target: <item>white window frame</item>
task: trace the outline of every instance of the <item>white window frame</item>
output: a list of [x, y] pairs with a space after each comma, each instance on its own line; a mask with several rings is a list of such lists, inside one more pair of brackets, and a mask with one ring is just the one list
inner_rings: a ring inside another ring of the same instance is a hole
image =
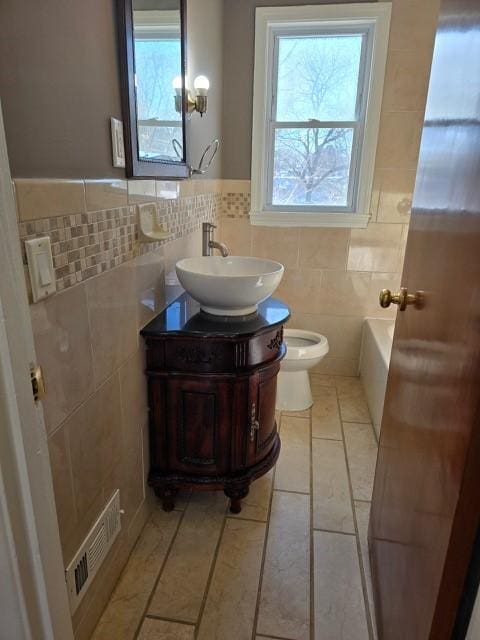
[[[251, 224], [266, 226], [287, 226], [366, 227], [368, 223], [383, 90], [391, 11], [391, 3], [386, 2], [348, 4], [295, 6], [256, 8], [252, 154], [252, 202], [250, 216]], [[337, 29], [344, 32], [355, 29], [368, 34], [366, 47], [362, 53], [367, 70], [360, 82], [364, 81], [358, 106], [359, 110], [360, 135], [353, 150], [352, 165], [357, 186], [354, 200], [346, 209], [308, 206], [304, 208], [269, 205], [273, 142], [275, 128], [272, 124], [273, 107], [275, 102], [274, 85], [276, 78], [275, 42], [278, 35], [304, 33], [312, 29], [322, 32]]]

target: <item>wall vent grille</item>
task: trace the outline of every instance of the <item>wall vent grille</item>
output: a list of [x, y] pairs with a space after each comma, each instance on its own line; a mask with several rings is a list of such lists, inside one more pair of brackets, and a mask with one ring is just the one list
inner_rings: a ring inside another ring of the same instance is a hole
[[70, 603], [70, 608], [73, 615], [102, 564], [108, 552], [119, 533], [121, 528], [119, 490], [117, 490], [112, 497], [86, 537], [72, 560], [66, 569], [66, 579]]

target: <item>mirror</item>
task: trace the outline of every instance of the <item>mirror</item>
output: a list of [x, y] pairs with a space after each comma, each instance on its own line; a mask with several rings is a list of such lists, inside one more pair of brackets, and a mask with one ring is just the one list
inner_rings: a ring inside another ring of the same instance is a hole
[[189, 172], [186, 162], [185, 107], [185, 93], [182, 80], [186, 72], [185, 49], [185, 11], [184, 0], [120, 0], [120, 34], [123, 112], [125, 137], [126, 168], [128, 177], [149, 177], [186, 178]]

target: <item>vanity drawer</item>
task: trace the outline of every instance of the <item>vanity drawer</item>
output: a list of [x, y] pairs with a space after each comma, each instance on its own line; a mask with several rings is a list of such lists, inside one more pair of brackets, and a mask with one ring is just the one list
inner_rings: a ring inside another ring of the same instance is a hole
[[204, 373], [229, 373], [270, 362], [280, 356], [283, 346], [283, 328], [278, 328], [253, 337], [246, 337], [240, 340], [234, 340], [221, 338], [215, 339], [184, 338], [174, 337], [163, 340], [147, 340], [147, 368], [151, 371], [158, 371]]
[[177, 339], [165, 341], [165, 355], [164, 368], [169, 371], [188, 372], [205, 373], [228, 372], [234, 370], [234, 349], [235, 345], [231, 342], [219, 340]]
[[257, 336], [251, 339], [249, 343], [248, 354], [248, 366], [254, 366], [277, 358], [280, 354], [283, 344], [283, 327], [281, 327]]

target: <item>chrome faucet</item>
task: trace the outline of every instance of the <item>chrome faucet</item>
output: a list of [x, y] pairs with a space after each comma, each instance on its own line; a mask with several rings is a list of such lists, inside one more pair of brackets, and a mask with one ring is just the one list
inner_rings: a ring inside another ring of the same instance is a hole
[[224, 243], [218, 242], [214, 240], [214, 230], [217, 226], [213, 224], [208, 222], [204, 222], [202, 226], [202, 256], [209, 256], [213, 255], [213, 249], [218, 249], [223, 257], [227, 257], [229, 255], [229, 251], [227, 247]]

